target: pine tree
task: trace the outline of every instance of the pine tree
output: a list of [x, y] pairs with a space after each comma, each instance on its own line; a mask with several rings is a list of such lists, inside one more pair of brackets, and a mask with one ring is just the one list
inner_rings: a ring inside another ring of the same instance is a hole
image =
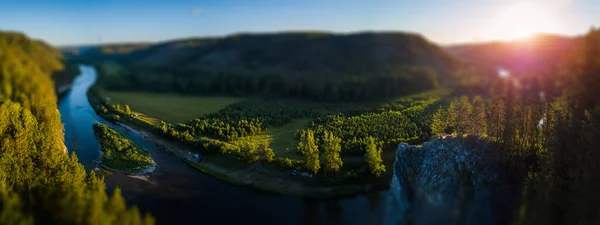
[[431, 124], [431, 129], [433, 133], [439, 136], [446, 134], [449, 127], [448, 124], [448, 114], [447, 110], [442, 107], [440, 107], [433, 116]]
[[487, 130], [488, 136], [493, 138], [496, 140], [500, 140], [504, 131], [504, 124], [505, 120], [506, 108], [503, 100], [499, 98], [495, 97], [488, 101], [490, 102], [487, 105], [487, 113], [488, 117], [487, 122]]
[[[153, 224], [154, 220], [147, 215], [143, 218], [135, 207], [127, 209], [122, 198], [113, 198], [112, 204], [123, 208], [118, 211], [110, 209], [104, 181], [93, 173], [87, 174], [75, 155], [65, 154], [63, 128], [56, 105], [57, 101], [51, 75], [64, 69], [60, 53], [44, 43], [32, 41], [22, 34], [0, 32], [0, 55], [5, 56], [0, 58], [0, 156], [0, 219], [0, 224], [126, 224]], [[119, 220], [109, 219], [118, 217]]]
[[467, 96], [461, 96], [457, 105], [457, 126], [456, 128], [457, 134], [461, 135], [465, 134], [469, 134], [473, 133], [473, 125], [471, 121], [472, 113], [472, 107]]
[[332, 132], [324, 131], [323, 140], [323, 149], [324, 153], [323, 158], [324, 158], [325, 170], [329, 172], [337, 172], [342, 168], [343, 162], [340, 156], [341, 148], [341, 138], [335, 136]]
[[305, 155], [305, 168], [310, 171], [316, 174], [320, 170], [319, 152], [318, 147], [315, 140], [313, 131], [309, 129], [304, 132], [301, 136], [300, 142], [298, 146], [299, 150]]
[[373, 137], [369, 137], [365, 140], [367, 141], [366, 152], [365, 156], [371, 173], [377, 177], [382, 176], [380, 175], [386, 171], [385, 166], [381, 157], [382, 151], [380, 147], [379, 149]]
[[446, 115], [447, 116], [446, 121], [447, 128], [446, 133], [448, 133], [452, 134], [456, 132], [457, 124], [457, 114], [458, 108], [456, 100], [452, 100], [450, 103], [449, 107], [447, 108], [445, 116]]
[[473, 133], [477, 135], [486, 135], [487, 131], [486, 118], [485, 106], [485, 102], [481, 96], [475, 96], [473, 100], [473, 106], [471, 123], [473, 124]]

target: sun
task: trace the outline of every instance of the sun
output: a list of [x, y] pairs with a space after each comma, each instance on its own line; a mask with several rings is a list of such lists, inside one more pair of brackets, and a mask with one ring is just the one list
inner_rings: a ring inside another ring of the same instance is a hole
[[484, 25], [485, 27], [482, 35], [486, 37], [486, 39], [501, 40], [510, 40], [527, 38], [534, 34], [541, 33], [551, 33], [556, 32], [559, 27], [557, 22], [557, 18], [542, 4], [533, 2], [517, 2], [517, 3], [498, 9], [497, 14], [492, 16], [490, 22]]

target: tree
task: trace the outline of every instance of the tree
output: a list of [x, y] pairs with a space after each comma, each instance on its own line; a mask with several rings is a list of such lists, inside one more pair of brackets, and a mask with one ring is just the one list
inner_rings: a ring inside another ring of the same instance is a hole
[[[0, 115], [0, 203], [0, 224], [154, 224], [150, 216], [142, 217], [135, 207], [126, 208], [123, 198], [114, 198], [112, 202], [117, 206], [122, 205], [118, 210], [110, 209], [103, 178], [96, 176], [94, 172], [87, 173], [74, 154], [69, 155], [64, 152], [63, 130], [56, 104], [56, 97], [52, 79], [54, 73], [65, 69], [60, 53], [44, 43], [30, 40], [22, 34], [0, 32]], [[114, 195], [121, 195], [118, 191]]]
[[265, 140], [261, 142], [260, 141], [259, 146], [261, 154], [261, 158], [262, 158], [268, 162], [270, 162], [274, 160], [275, 154], [272, 149], [269, 145], [271, 143], [267, 140]]
[[496, 140], [500, 140], [504, 131], [504, 126], [506, 110], [506, 107], [503, 100], [497, 97], [495, 97], [488, 101], [490, 102], [487, 105], [487, 113], [488, 117], [487, 122], [487, 130], [488, 136], [493, 138]]
[[576, 72], [575, 76], [570, 77], [575, 80], [568, 91], [574, 92], [573, 94], [575, 98], [572, 98], [577, 106], [575, 112], [578, 117], [583, 118], [584, 116], [584, 111], [598, 105], [600, 101], [597, 96], [600, 96], [600, 29], [596, 28], [591, 28], [589, 32], [584, 36], [578, 54], [581, 59], [576, 60], [576, 66], [571, 70]]
[[457, 105], [457, 115], [456, 124], [457, 124], [456, 128], [457, 134], [461, 135], [465, 134], [469, 134], [473, 133], [473, 124], [471, 120], [472, 115], [472, 107], [467, 96], [461, 96]]
[[439, 136], [443, 135], [447, 133], [449, 127], [448, 116], [448, 111], [442, 107], [440, 107], [433, 116], [431, 124], [431, 128], [433, 133]]
[[485, 106], [485, 102], [481, 96], [475, 96], [473, 100], [472, 120], [471, 118], [471, 120], [473, 124], [473, 133], [479, 135], [485, 135], [487, 132], [486, 117]]
[[457, 124], [457, 114], [458, 108], [457, 104], [455, 100], [451, 100], [450, 104], [446, 111], [446, 122], [448, 127], [447, 128], [446, 132], [451, 134], [455, 132], [456, 132]]
[[320, 170], [319, 151], [314, 136], [314, 132], [309, 129], [304, 131], [301, 137], [300, 142], [298, 146], [299, 150], [305, 155], [305, 168], [310, 171], [316, 174]]
[[323, 147], [324, 155], [323, 155], [325, 166], [325, 170], [329, 172], [337, 172], [342, 168], [343, 162], [340, 156], [341, 148], [341, 138], [337, 137], [331, 132], [325, 131], [323, 137]]
[[381, 157], [382, 151], [380, 147], [379, 149], [373, 137], [369, 137], [365, 140], [367, 140], [366, 152], [365, 156], [371, 173], [377, 177], [382, 176], [380, 175], [386, 171], [385, 165], [383, 165], [383, 161]]
[[130, 116], [132, 113], [130, 108], [129, 105], [125, 104], [124, 109], [124, 111], [125, 115]]

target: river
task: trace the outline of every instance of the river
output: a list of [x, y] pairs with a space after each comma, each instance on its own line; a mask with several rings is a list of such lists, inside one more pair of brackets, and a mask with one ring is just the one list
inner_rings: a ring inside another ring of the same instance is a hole
[[69, 151], [77, 154], [80, 162], [89, 170], [95, 168], [100, 152], [99, 144], [93, 133], [92, 125], [96, 123], [104, 123], [118, 130], [151, 153], [158, 166], [152, 175], [140, 177], [133, 177], [115, 173], [106, 176], [105, 179], [109, 192], [118, 186], [129, 204], [136, 204], [142, 212], [150, 212], [157, 220], [158, 224], [206, 223], [211, 224], [290, 224], [381, 224], [385, 213], [385, 208], [388, 192], [386, 191], [348, 198], [325, 200], [315, 200], [289, 196], [283, 196], [258, 193], [248, 189], [231, 185], [204, 174], [190, 167], [173, 154], [129, 131], [120, 126], [112, 124], [97, 115], [89, 103], [86, 93], [96, 80], [97, 76], [94, 67], [80, 65], [81, 74], [74, 80], [71, 91], [60, 102], [59, 109], [65, 130], [65, 142]]

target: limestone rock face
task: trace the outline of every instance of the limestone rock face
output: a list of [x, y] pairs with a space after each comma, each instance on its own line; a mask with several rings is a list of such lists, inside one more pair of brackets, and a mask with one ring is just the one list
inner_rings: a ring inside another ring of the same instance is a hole
[[403, 143], [398, 146], [393, 170], [394, 174], [390, 187], [390, 194], [385, 224], [498, 224], [507, 219], [508, 212], [501, 209], [510, 204], [510, 199], [514, 199], [515, 191], [504, 187], [506, 179], [498, 153], [491, 144], [484, 140], [476, 137], [457, 138], [453, 137], [443, 137], [425, 143], [421, 146], [410, 146]]

